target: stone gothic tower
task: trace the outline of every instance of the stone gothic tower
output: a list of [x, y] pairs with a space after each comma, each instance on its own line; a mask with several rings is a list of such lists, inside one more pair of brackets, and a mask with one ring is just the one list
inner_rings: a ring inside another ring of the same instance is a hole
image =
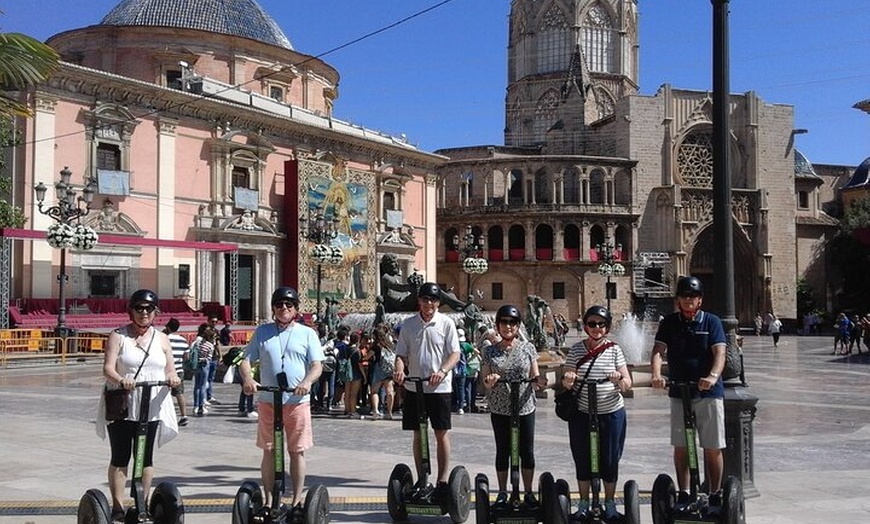
[[513, 0], [511, 7], [508, 52], [508, 81], [506, 103], [505, 146], [542, 148], [544, 154], [599, 154], [587, 140], [588, 127], [613, 116], [615, 100], [638, 92], [638, 19], [637, 0]]

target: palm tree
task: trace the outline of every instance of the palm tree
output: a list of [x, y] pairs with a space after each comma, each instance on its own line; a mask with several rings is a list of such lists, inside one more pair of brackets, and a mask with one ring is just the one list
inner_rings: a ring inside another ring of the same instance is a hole
[[54, 49], [31, 37], [18, 33], [0, 33], [0, 114], [5, 115], [30, 116], [31, 112], [29, 107], [11, 96], [6, 92], [22, 89], [45, 81], [59, 66], [60, 58]]

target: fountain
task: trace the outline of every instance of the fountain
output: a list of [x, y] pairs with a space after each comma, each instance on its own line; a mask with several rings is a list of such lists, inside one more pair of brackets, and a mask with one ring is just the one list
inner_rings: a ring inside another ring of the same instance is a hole
[[632, 376], [633, 388], [633, 395], [636, 387], [648, 387], [650, 383], [650, 368], [649, 363], [655, 335], [658, 325], [658, 319], [651, 319], [647, 314], [643, 320], [628, 312], [620, 322], [615, 324], [611, 332], [611, 338], [617, 342], [623, 350], [629, 370]]

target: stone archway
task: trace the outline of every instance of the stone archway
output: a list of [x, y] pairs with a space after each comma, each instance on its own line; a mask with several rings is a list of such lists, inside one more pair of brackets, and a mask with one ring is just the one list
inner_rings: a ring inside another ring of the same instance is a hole
[[[750, 243], [739, 231], [739, 227], [736, 223], [733, 235], [734, 259], [735, 313], [739, 325], [750, 326], [761, 304], [760, 283], [757, 277], [757, 258]], [[716, 284], [713, 271], [714, 252], [713, 229], [712, 223], [698, 234], [696, 242], [693, 248], [689, 266], [689, 273], [700, 278], [704, 285], [706, 298], [704, 306], [711, 311], [721, 315], [719, 298], [721, 294]]]

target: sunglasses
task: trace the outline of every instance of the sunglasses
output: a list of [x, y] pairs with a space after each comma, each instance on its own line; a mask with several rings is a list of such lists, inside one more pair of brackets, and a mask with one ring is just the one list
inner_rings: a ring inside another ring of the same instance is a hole
[[605, 328], [607, 325], [606, 321], [602, 321], [598, 322], [594, 321], [588, 321], [587, 323], [586, 321], [586, 326], [590, 328]]
[[518, 326], [519, 325], [519, 321], [515, 319], [499, 319], [497, 323], [502, 324], [512, 327]]
[[151, 305], [138, 305], [133, 307], [134, 310], [139, 313], [146, 313], [150, 314], [154, 312], [156, 310], [155, 306]]
[[280, 301], [282, 302], [277, 302], [273, 304], [273, 307], [276, 308], [281, 309], [281, 308], [285, 309], [289, 309], [294, 308], [296, 307], [294, 303], [293, 302], [285, 301]]

